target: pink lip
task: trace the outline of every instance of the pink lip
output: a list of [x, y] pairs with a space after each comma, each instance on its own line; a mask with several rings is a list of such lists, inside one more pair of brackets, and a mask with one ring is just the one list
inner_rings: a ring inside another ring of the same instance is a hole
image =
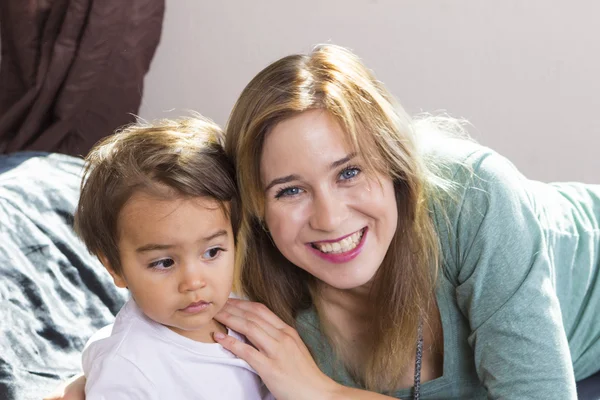
[[[334, 254], [332, 253], [324, 253], [312, 247], [311, 243], [307, 245], [310, 250], [315, 254], [321, 258], [333, 263], [344, 263], [352, 260], [358, 256], [362, 250], [364, 246], [368, 232], [368, 228], [365, 227], [361, 240], [357, 246], [353, 249], [347, 252]], [[328, 241], [326, 242], [334, 242], [340, 240], [344, 238], [353, 235], [351, 234], [336, 240]], [[315, 242], [318, 243], [326, 243], [325, 241], [323, 242]]]
[[311, 243], [332, 243], [340, 241], [346, 238], [347, 237], [351, 236], [356, 233], [363, 229], [362, 227], [360, 230], [354, 232], [336, 239], [319, 241], [313, 242]]
[[189, 304], [186, 308], [182, 309], [180, 309], [180, 311], [191, 314], [196, 313], [203, 311], [209, 307], [212, 303], [203, 301], [199, 301], [194, 303]]

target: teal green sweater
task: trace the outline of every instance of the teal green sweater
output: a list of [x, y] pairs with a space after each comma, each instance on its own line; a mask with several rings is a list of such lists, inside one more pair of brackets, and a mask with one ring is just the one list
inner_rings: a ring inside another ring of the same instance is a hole
[[[438, 280], [437, 299], [442, 321], [444, 338], [443, 377], [421, 384], [421, 399], [460, 399], [487, 398], [526, 399], [576, 399], [575, 382], [600, 370], [600, 186], [574, 183], [546, 184], [526, 179], [504, 158], [486, 148], [470, 142], [454, 141], [435, 155], [449, 160], [447, 174], [458, 185], [452, 196], [444, 196], [439, 204], [430, 206], [442, 247], [443, 263]], [[336, 358], [321, 330], [316, 313], [311, 309], [298, 314], [298, 331], [311, 350], [319, 366], [325, 373], [346, 386], [359, 387]], [[389, 395], [399, 398], [409, 398], [412, 390], [406, 389]]]

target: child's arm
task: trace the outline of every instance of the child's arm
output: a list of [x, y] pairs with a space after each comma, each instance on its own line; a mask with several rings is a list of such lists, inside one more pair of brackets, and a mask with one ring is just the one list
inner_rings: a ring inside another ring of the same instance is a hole
[[43, 400], [85, 400], [85, 390], [86, 378], [82, 373], [73, 377], [69, 380], [63, 383], [52, 393], [45, 397]]

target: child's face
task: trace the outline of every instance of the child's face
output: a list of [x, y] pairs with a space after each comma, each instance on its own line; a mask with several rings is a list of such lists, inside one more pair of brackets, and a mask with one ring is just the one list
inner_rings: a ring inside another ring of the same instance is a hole
[[232, 286], [234, 265], [234, 240], [230, 222], [216, 201], [206, 198], [163, 200], [138, 191], [133, 195], [120, 212], [118, 220], [119, 248], [123, 273], [121, 277], [113, 274], [116, 285], [128, 287], [137, 304], [148, 317], [182, 335], [200, 341], [211, 341], [211, 335], [218, 327], [213, 317], [223, 306], [227, 300]]

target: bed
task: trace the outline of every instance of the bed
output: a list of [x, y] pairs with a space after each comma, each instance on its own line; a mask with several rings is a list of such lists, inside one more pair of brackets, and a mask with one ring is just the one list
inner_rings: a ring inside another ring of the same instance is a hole
[[81, 370], [80, 352], [89, 337], [99, 328], [111, 322], [126, 298], [126, 293], [114, 287], [109, 275], [95, 258], [89, 254], [72, 229], [73, 215], [78, 197], [82, 160], [68, 155], [30, 152], [23, 152], [0, 156], [0, 392], [0, 400], [21, 400], [40, 399], [49, 393], [62, 381]]
[[[87, 340], [100, 328], [110, 323], [127, 298], [127, 292], [115, 287], [109, 275], [95, 257], [91, 256], [73, 231], [73, 214], [77, 200], [83, 163], [80, 158], [59, 154], [28, 152], [0, 156], [0, 400], [22, 400], [41, 399], [67, 378], [81, 371], [80, 353]], [[578, 383], [579, 399], [600, 399], [600, 373]]]

